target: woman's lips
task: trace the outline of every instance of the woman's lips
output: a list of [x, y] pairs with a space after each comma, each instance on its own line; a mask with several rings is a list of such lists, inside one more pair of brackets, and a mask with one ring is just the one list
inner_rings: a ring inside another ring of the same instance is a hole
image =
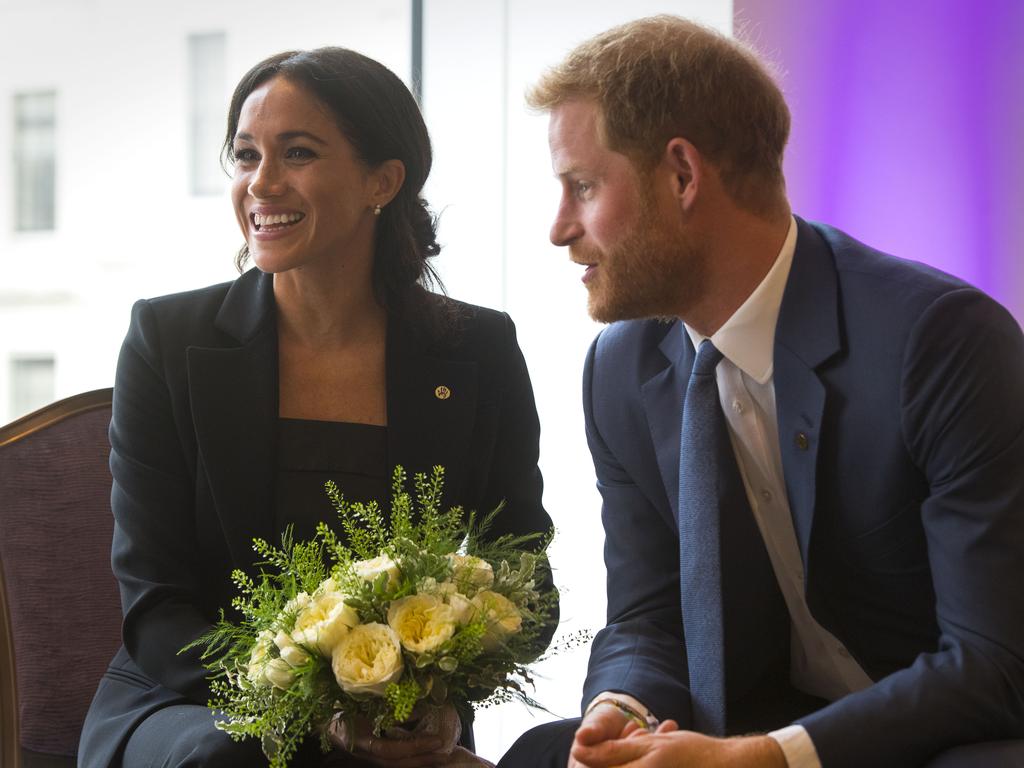
[[262, 241], [273, 240], [288, 234], [305, 219], [305, 215], [300, 213], [281, 214], [269, 215], [257, 213], [250, 214], [251, 230], [255, 239]]

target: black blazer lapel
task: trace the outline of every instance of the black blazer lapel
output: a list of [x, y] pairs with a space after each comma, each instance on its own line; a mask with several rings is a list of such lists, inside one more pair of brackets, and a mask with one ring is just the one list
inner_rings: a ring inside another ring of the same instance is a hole
[[479, 394], [477, 362], [448, 359], [444, 349], [426, 349], [399, 316], [389, 320], [386, 360], [389, 470], [400, 463], [410, 477], [417, 472], [430, 472], [433, 466], [442, 465], [446, 471], [444, 502], [447, 506], [463, 498], [466, 468], [473, 464], [470, 451]]
[[252, 270], [232, 285], [215, 320], [216, 327], [238, 341], [238, 346], [187, 349], [188, 381], [199, 455], [233, 560], [240, 568], [253, 562], [252, 539], [259, 536], [274, 544], [273, 510], [276, 469], [276, 425], [278, 413], [278, 353], [272, 277]]
[[774, 379], [781, 454], [788, 498], [805, 569], [809, 564], [808, 555], [816, 502], [817, 459], [826, 398], [826, 390], [815, 369], [839, 351], [841, 346], [838, 310], [838, 280], [831, 251], [818, 232], [798, 217], [798, 234], [796, 248], [779, 315], [774, 344]]
[[694, 358], [694, 351], [682, 323], [677, 321], [669, 326], [656, 351], [652, 349], [651, 354], [664, 358], [659, 362], [663, 368], [641, 385], [641, 396], [660, 473], [673, 516], [672, 525], [678, 525], [680, 436], [683, 401], [687, 383]]

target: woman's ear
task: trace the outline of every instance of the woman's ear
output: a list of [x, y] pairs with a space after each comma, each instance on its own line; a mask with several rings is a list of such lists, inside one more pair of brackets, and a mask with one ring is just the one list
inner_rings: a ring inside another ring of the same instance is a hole
[[683, 209], [691, 209], [700, 192], [705, 171], [705, 165], [703, 157], [693, 144], [684, 138], [677, 137], [670, 140], [666, 146], [664, 160], [672, 176], [672, 188], [673, 194]]
[[397, 159], [389, 159], [381, 163], [370, 172], [370, 205], [383, 207], [390, 203], [398, 193], [404, 182], [406, 173], [404, 163]]

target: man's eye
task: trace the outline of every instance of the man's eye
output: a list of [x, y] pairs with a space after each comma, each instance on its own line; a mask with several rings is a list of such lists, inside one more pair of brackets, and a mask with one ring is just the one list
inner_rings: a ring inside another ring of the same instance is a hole
[[315, 158], [315, 153], [311, 150], [304, 147], [292, 147], [287, 150], [285, 155], [287, 159], [300, 160], [305, 160]]
[[589, 182], [575, 182], [574, 189], [576, 196], [582, 198], [586, 197], [593, 191], [593, 184]]

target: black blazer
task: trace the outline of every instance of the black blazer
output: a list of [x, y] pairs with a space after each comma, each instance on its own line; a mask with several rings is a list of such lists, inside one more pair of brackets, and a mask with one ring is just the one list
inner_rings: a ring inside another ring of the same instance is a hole
[[[233, 282], [136, 303], [118, 362], [110, 434], [114, 528], [111, 564], [120, 585], [124, 613], [123, 642], [99, 688], [83, 729], [79, 765], [104, 767], [114, 761], [131, 730], [153, 710], [174, 703], [206, 703], [210, 691], [197, 652], [179, 655], [178, 650], [206, 631], [233, 596], [230, 571], [253, 565], [252, 537], [279, 540], [273, 524], [278, 406], [278, 358], [276, 316], [271, 277], [252, 269]], [[393, 314], [387, 333], [386, 370], [389, 466], [401, 463], [410, 474], [440, 464], [446, 468], [445, 502], [484, 512], [507, 500], [491, 534], [547, 531], [552, 523], [541, 503], [542, 480], [538, 467], [539, 424], [528, 374], [509, 316], [492, 310], [457, 304], [463, 318], [454, 332], [430, 335]], [[435, 394], [442, 385], [452, 393], [444, 400]]]

